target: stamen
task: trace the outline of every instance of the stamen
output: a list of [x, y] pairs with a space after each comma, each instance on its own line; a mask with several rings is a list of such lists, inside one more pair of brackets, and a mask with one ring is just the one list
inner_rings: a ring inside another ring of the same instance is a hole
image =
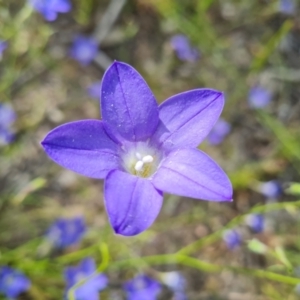
[[143, 163], [149, 163], [153, 162], [153, 157], [151, 155], [147, 155], [142, 158]]
[[142, 160], [142, 157], [140, 153], [138, 152], [135, 153], [138, 160]]
[[143, 169], [144, 163], [144, 162], [140, 160], [136, 162], [135, 167], [134, 167], [136, 171], [141, 171]]

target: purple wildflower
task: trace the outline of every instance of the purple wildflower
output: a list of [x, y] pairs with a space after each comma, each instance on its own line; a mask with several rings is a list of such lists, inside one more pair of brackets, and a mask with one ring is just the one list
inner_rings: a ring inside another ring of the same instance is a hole
[[112, 226], [116, 233], [128, 236], [136, 235], [147, 229], [153, 223], [160, 211], [163, 200], [163, 192], [172, 193], [182, 196], [215, 201], [232, 201], [232, 186], [226, 174], [210, 157], [195, 147], [205, 138], [217, 120], [222, 110], [224, 103], [224, 98], [221, 92], [210, 89], [197, 89], [185, 92], [171, 97], [158, 107], [153, 94], [139, 73], [129, 65], [116, 61], [106, 72], [103, 78], [101, 90], [101, 99], [102, 121], [94, 120], [85, 120], [64, 124], [51, 131], [45, 138], [42, 144], [47, 154], [57, 163], [64, 167], [86, 176], [105, 180], [104, 192], [106, 209]]
[[161, 290], [161, 286], [160, 283], [153, 279], [145, 275], [140, 275], [124, 284], [124, 289], [126, 292], [127, 296], [126, 300], [152, 300], [156, 299]]
[[101, 83], [102, 85], [101, 81], [98, 81], [89, 86], [87, 90], [89, 95], [93, 98], [98, 99], [96, 100], [100, 100], [101, 92]]
[[7, 42], [6, 42], [2, 40], [0, 40], [0, 60], [2, 57], [2, 55], [4, 51], [7, 47]]
[[173, 271], [171, 272], [166, 272], [161, 275], [161, 279], [163, 283], [173, 291], [174, 295], [173, 299], [176, 300], [186, 300], [187, 298], [185, 293], [186, 281], [184, 277], [182, 276], [180, 272]]
[[[74, 267], [67, 267], [64, 272], [65, 278], [67, 285], [67, 289], [66, 293], [76, 284], [83, 280], [88, 279], [75, 290], [75, 300], [95, 300], [99, 299], [99, 292], [107, 287], [108, 281], [107, 277], [103, 274], [95, 274], [96, 269], [95, 261], [91, 258], [84, 258], [78, 266]], [[90, 275], [94, 274], [93, 276]]]
[[248, 95], [248, 102], [250, 107], [253, 108], [263, 108], [269, 104], [272, 99], [273, 94], [272, 93], [271, 91], [261, 86], [255, 86], [251, 88]]
[[230, 250], [232, 250], [239, 246], [241, 243], [241, 237], [240, 233], [236, 230], [232, 229], [233, 230], [226, 230], [223, 235], [223, 239], [225, 242], [227, 246]]
[[171, 45], [175, 52], [178, 58], [183, 61], [188, 61], [193, 62], [198, 60], [200, 55], [198, 50], [197, 49], [197, 48], [191, 46], [190, 42], [187, 36], [180, 34], [176, 35], [174, 35], [171, 39]]
[[263, 215], [259, 214], [251, 214], [246, 217], [246, 222], [249, 227], [256, 233], [259, 233], [263, 231], [264, 230], [265, 222]]
[[286, 14], [291, 15], [295, 13], [296, 6], [295, 5], [295, 1], [293, 0], [279, 0], [279, 11], [282, 13]]
[[72, 219], [65, 219], [61, 218], [56, 220], [48, 230], [46, 236], [49, 241], [55, 246], [62, 249], [79, 243], [85, 233], [86, 229], [85, 223], [83, 217], [76, 217]]
[[79, 35], [73, 40], [73, 44], [71, 48], [70, 53], [71, 57], [79, 62], [84, 66], [85, 66], [91, 63], [94, 58], [96, 57], [98, 50], [98, 45], [97, 41], [90, 37]]
[[71, 9], [71, 4], [70, 0], [29, 0], [29, 2], [35, 10], [42, 14], [44, 18], [48, 21], [52, 21], [56, 20], [58, 13], [66, 13], [70, 11]]
[[7, 266], [2, 266], [4, 267], [0, 267], [0, 293], [4, 294], [7, 298], [11, 299], [15, 299], [22, 293], [28, 290], [30, 286], [30, 282], [29, 280], [25, 275], [18, 271]]
[[215, 125], [209, 134], [207, 140], [208, 138], [208, 142], [213, 145], [217, 145], [221, 143], [228, 134], [230, 133], [231, 129], [231, 125], [226, 121], [224, 119], [220, 118]]
[[10, 105], [6, 104], [1, 104], [0, 102], [0, 146], [2, 145], [6, 145], [12, 142], [14, 135], [12, 130], [11, 127], [15, 120], [16, 119], [16, 115], [14, 111]]
[[281, 196], [282, 192], [282, 189], [278, 181], [276, 180], [271, 180], [273, 181], [264, 182], [259, 184], [258, 189], [258, 191], [266, 197], [271, 199], [275, 199]]

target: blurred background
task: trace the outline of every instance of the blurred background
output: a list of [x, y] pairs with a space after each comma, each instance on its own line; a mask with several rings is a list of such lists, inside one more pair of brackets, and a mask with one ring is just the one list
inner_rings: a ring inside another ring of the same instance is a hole
[[[299, 183], [300, 161], [300, 2], [291, 0], [162, 0], [0, 0], [0, 272], [0, 299], [72, 299], [80, 300], [105, 299], [178, 299], [233, 300], [300, 299], [300, 211], [300, 187]], [[226, 92], [226, 103], [222, 116], [206, 140], [200, 147], [219, 163], [229, 176], [234, 187], [234, 201], [230, 203], [214, 203], [166, 195], [162, 211], [152, 227], [140, 235], [130, 238], [115, 235], [110, 227], [103, 204], [103, 182], [80, 176], [57, 165], [48, 158], [39, 143], [51, 129], [63, 123], [83, 119], [98, 119], [100, 115], [99, 102], [101, 80], [105, 70], [115, 59], [129, 63], [143, 75], [159, 102], [179, 92], [201, 87], [208, 87]], [[68, 293], [74, 284], [93, 272], [106, 274], [108, 282], [97, 288], [92, 284], [85, 296]], [[142, 274], [146, 276], [132, 289], [147, 293], [148, 298], [134, 297], [128, 282]], [[88, 257], [95, 262], [95, 268], [89, 274], [81, 270], [80, 263]], [[64, 270], [71, 270], [75, 275], [64, 275]], [[72, 265], [79, 269], [65, 269]]]

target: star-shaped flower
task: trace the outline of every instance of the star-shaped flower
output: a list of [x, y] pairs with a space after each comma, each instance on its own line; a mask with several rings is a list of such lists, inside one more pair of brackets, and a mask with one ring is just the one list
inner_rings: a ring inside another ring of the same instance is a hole
[[7, 266], [2, 266], [4, 267], [0, 267], [0, 293], [4, 294], [7, 298], [11, 299], [15, 299], [22, 293], [28, 290], [31, 284], [29, 280], [25, 275], [18, 271]]
[[161, 290], [161, 286], [159, 282], [145, 275], [141, 275], [137, 276], [131, 280], [124, 284], [124, 289], [126, 292], [127, 296], [126, 300], [152, 300], [157, 299], [157, 295], [159, 294]]
[[100, 291], [106, 288], [108, 281], [107, 277], [103, 274], [94, 274], [91, 278], [87, 279], [91, 275], [96, 272], [96, 266], [94, 260], [91, 258], [85, 258], [78, 266], [72, 267], [67, 267], [65, 270], [65, 279], [67, 283], [67, 292], [76, 284], [83, 280], [88, 279], [75, 290], [75, 300], [98, 300]]
[[45, 138], [42, 144], [47, 154], [57, 163], [80, 174], [94, 178], [105, 179], [104, 190], [106, 208], [110, 222], [116, 233], [128, 236], [136, 235], [147, 229], [153, 223], [160, 211], [163, 200], [163, 192], [174, 193], [181, 196], [214, 201], [232, 201], [232, 186], [224, 171], [206, 154], [196, 148], [199, 143], [203, 141], [217, 120], [223, 108], [224, 98], [221, 92], [210, 89], [196, 89], [172, 96], [158, 107], [153, 94], [139, 73], [129, 65], [116, 61], [106, 72], [102, 80], [101, 95], [101, 105], [102, 121], [96, 120], [85, 120], [64, 124], [51, 131]]
[[82, 238], [86, 230], [84, 219], [81, 217], [74, 217], [76, 218], [68, 219], [60, 218], [55, 221], [48, 230], [46, 237], [55, 247], [60, 248], [65, 248], [78, 243]]
[[29, 2], [33, 7], [33, 8], [41, 14], [42, 14], [44, 18], [48, 21], [52, 21], [56, 20], [58, 13], [66, 13], [70, 11], [71, 9], [71, 4], [70, 0], [29, 0]]

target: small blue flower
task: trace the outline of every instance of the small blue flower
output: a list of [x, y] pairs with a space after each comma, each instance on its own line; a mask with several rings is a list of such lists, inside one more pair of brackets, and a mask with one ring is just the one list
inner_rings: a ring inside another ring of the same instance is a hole
[[171, 45], [175, 52], [178, 58], [183, 61], [188, 61], [193, 62], [198, 60], [200, 56], [199, 52], [196, 48], [191, 46], [190, 42], [187, 36], [180, 34], [176, 35], [174, 35], [171, 39]]
[[240, 233], [237, 230], [233, 229], [231, 230], [226, 230], [223, 234], [223, 239], [225, 242], [227, 246], [230, 250], [232, 250], [234, 249], [240, 245], [242, 240], [241, 237]]
[[263, 87], [258, 85], [251, 88], [248, 95], [248, 102], [250, 107], [253, 108], [263, 108], [269, 104], [272, 99], [273, 94], [272, 93], [271, 91]]
[[259, 214], [251, 214], [246, 217], [246, 222], [247, 224], [254, 232], [259, 233], [263, 231], [264, 230], [265, 222], [263, 215]]
[[[64, 272], [65, 278], [67, 284], [67, 288], [66, 293], [76, 284], [84, 280], [88, 280], [78, 287], [75, 292], [75, 300], [95, 300], [99, 299], [99, 292], [107, 287], [108, 281], [107, 277], [103, 274], [95, 274], [96, 270], [96, 266], [95, 261], [91, 258], [85, 258], [78, 266], [74, 267], [67, 267]], [[90, 279], [87, 279], [90, 275], [94, 274]]]
[[65, 219], [61, 218], [56, 220], [48, 230], [46, 236], [49, 241], [55, 246], [62, 249], [79, 243], [86, 231], [86, 228], [84, 220], [82, 217], [76, 217], [72, 219]]
[[16, 118], [16, 115], [13, 109], [10, 105], [6, 104], [1, 104], [0, 102], [0, 146], [2, 145], [6, 145], [12, 142], [14, 137], [13, 131], [12, 131], [11, 127], [14, 122]]
[[276, 199], [280, 197], [282, 193], [282, 188], [277, 180], [271, 180], [271, 181], [260, 183], [258, 187], [258, 191], [266, 197], [272, 199]]
[[185, 278], [180, 274], [182, 273], [175, 271], [171, 271], [173, 272], [166, 272], [162, 274], [161, 275], [161, 281], [168, 287], [173, 291], [174, 295], [172, 299], [177, 300], [186, 300], [187, 298], [185, 292], [186, 282]]
[[124, 289], [126, 292], [127, 296], [126, 300], [153, 300], [157, 299], [157, 297], [161, 290], [161, 286], [159, 282], [145, 275], [140, 275], [138, 276], [124, 284]]
[[96, 40], [91, 37], [84, 36], [80, 35], [77, 35], [73, 41], [73, 44], [71, 48], [70, 53], [71, 57], [79, 62], [84, 66], [85, 66], [91, 63], [94, 58], [96, 57], [98, 50], [98, 44]]
[[6, 42], [2, 40], [0, 40], [0, 58], [1, 58], [4, 51], [7, 47], [7, 42]]
[[221, 118], [220, 118], [215, 125], [212, 130], [209, 134], [207, 140], [208, 138], [208, 142], [212, 145], [217, 145], [223, 142], [224, 138], [229, 134], [231, 130], [231, 126], [228, 122]]
[[282, 13], [290, 15], [294, 14], [296, 9], [295, 2], [294, 0], [279, 0], [279, 11]]
[[29, 280], [25, 275], [18, 271], [9, 267], [5, 266], [1, 267], [0, 268], [0, 293], [4, 294], [7, 298], [11, 299], [15, 299], [22, 293], [28, 290], [31, 284]]
[[66, 13], [70, 11], [71, 9], [71, 4], [70, 0], [29, 0], [29, 2], [35, 10], [42, 14], [44, 18], [48, 21], [52, 21], [56, 20], [58, 13]]
[[102, 85], [101, 81], [98, 81], [90, 85], [87, 89], [87, 91], [90, 97], [95, 98], [95, 99], [100, 100], [101, 90], [101, 83]]

